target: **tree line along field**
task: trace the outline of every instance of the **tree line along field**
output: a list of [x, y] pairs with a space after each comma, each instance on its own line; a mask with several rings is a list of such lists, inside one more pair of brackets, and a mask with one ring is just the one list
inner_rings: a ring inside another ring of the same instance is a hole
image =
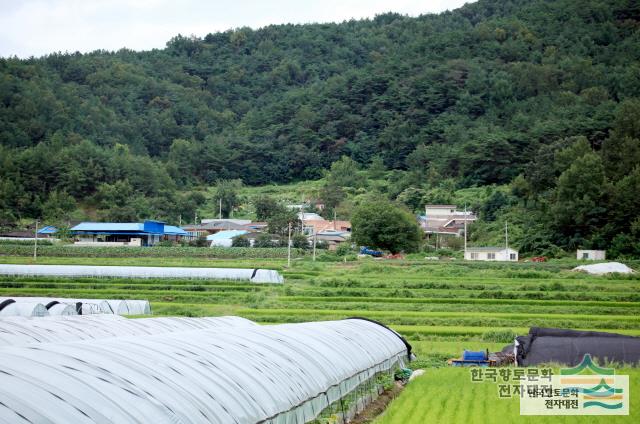
[[[482, 422], [499, 417], [515, 418], [518, 414], [518, 402], [498, 399], [495, 386], [471, 385], [466, 370], [446, 369], [446, 359], [459, 356], [463, 349], [497, 351], [512, 341], [514, 335], [527, 333], [530, 326], [541, 326], [608, 331], [640, 336], [640, 296], [637, 289], [640, 279], [638, 275], [591, 276], [570, 271], [577, 263], [573, 261], [554, 261], [547, 263], [492, 263], [452, 261], [436, 262], [422, 260], [380, 261], [367, 259], [356, 262], [313, 262], [307, 257], [293, 261], [290, 269], [281, 258], [234, 259], [135, 257], [96, 258], [92, 257], [39, 257], [38, 264], [121, 265], [267, 268], [279, 270], [286, 279], [283, 285], [237, 283], [230, 281], [155, 279], [20, 277], [0, 277], [0, 296], [41, 296], [111, 298], [141, 298], [150, 299], [154, 315], [185, 315], [192, 316], [237, 315], [265, 324], [337, 319], [359, 316], [380, 320], [406, 336], [419, 359], [411, 366], [427, 368], [427, 375], [413, 382], [378, 420], [376, 424], [420, 422]], [[0, 263], [33, 263], [33, 259], [26, 256], [0, 256]], [[631, 394], [640, 393], [633, 377]], [[640, 268], [640, 262], [630, 262], [632, 268]], [[579, 422], [571, 418], [554, 422]]]

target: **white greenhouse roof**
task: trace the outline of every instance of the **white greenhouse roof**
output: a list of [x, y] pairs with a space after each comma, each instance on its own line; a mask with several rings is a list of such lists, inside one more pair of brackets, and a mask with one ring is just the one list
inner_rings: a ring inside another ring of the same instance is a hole
[[380, 372], [388, 372], [405, 363], [407, 347], [395, 333], [377, 324], [364, 320], [350, 320], [266, 326], [249, 326], [195, 330], [152, 335], [142, 335], [62, 343], [42, 343], [35, 346], [11, 346], [0, 349], [0, 361], [3, 371], [0, 375], [0, 422], [119, 423], [189, 423], [284, 424], [310, 422], [325, 408]]
[[[148, 300], [124, 300], [69, 298], [27, 297], [0, 297], [0, 315], [9, 316], [30, 316], [23, 313], [15, 313], [15, 308], [11, 308], [11, 304], [3, 305], [4, 302], [12, 302], [17, 305], [26, 303], [41, 304], [49, 311], [47, 315], [74, 315], [78, 314], [82, 315], [99, 314], [134, 315], [146, 315], [151, 314], [151, 308]], [[58, 304], [63, 304], [73, 307], [73, 313], [69, 308], [63, 310], [58, 307], [51, 311]], [[79, 303], [81, 313], [77, 310]], [[18, 312], [22, 312], [24, 310], [18, 310]]]
[[[0, 317], [12, 316], [33, 317], [40, 317], [49, 316], [49, 312], [45, 306], [41, 303], [35, 302], [11, 302], [13, 303], [5, 304], [0, 311]], [[0, 301], [4, 301], [4, 299], [0, 299]]]
[[61, 317], [55, 316], [31, 319], [22, 317], [3, 317], [0, 321], [0, 346], [18, 346], [35, 343], [56, 343], [83, 340], [92, 340], [116, 337], [147, 335], [212, 328], [251, 326], [258, 324], [246, 319], [234, 316], [202, 318], [172, 317], [128, 319], [115, 315], [102, 315], [70, 316]]
[[30, 265], [0, 264], [0, 275], [52, 276], [73, 277], [112, 277], [135, 278], [183, 278], [244, 281], [255, 283], [283, 283], [283, 277], [277, 271], [265, 269], [206, 268], [162, 267], [116, 266], [90, 266], [68, 265]]

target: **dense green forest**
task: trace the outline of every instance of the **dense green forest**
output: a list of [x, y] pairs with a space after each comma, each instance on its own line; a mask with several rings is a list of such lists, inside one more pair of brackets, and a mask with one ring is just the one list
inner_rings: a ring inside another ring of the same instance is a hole
[[481, 0], [451, 12], [414, 18], [391, 13], [370, 19], [331, 24], [269, 26], [258, 30], [244, 28], [198, 37], [175, 36], [163, 50], [54, 54], [33, 59], [0, 58], [0, 220], [5, 227], [36, 217], [54, 221], [83, 214], [108, 219], [162, 218], [175, 221], [178, 214], [191, 215], [205, 201], [201, 189], [222, 180], [240, 179], [246, 186], [320, 179], [333, 164], [348, 156], [373, 179], [383, 177], [387, 184], [372, 184], [367, 178], [333, 182], [322, 194], [337, 207], [345, 198], [343, 186], [381, 193], [417, 211], [426, 202], [455, 201], [454, 191], [472, 187], [488, 187], [472, 206], [481, 213], [477, 234], [489, 233], [506, 219], [513, 223], [515, 240], [526, 252], [547, 252], [578, 247], [610, 247], [620, 255], [640, 255], [640, 0]]

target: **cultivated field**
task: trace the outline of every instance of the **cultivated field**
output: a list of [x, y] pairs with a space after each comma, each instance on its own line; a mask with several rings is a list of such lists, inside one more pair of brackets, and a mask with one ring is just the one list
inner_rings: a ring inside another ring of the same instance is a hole
[[[497, 399], [494, 386], [470, 385], [467, 370], [435, 369], [444, 366], [447, 358], [460, 355], [463, 348], [498, 350], [511, 341], [514, 335], [527, 333], [530, 326], [547, 326], [598, 330], [640, 335], [640, 279], [639, 275], [598, 277], [571, 272], [574, 262], [497, 264], [485, 263], [406, 261], [311, 262], [310, 258], [295, 260], [291, 268], [286, 269], [286, 260], [278, 258], [228, 259], [161, 257], [109, 258], [41, 257], [37, 263], [115, 265], [242, 267], [261, 267], [281, 270], [285, 278], [285, 285], [262, 285], [217, 281], [183, 280], [67, 279], [35, 277], [0, 277], [0, 296], [57, 296], [105, 298], [149, 298], [155, 315], [238, 315], [263, 323], [303, 322], [361, 316], [383, 321], [407, 337], [413, 344], [419, 358], [416, 367], [429, 367], [427, 375], [412, 383], [381, 419], [381, 423], [446, 422], [485, 422], [483, 414], [488, 413], [501, 422], [510, 422], [518, 413], [518, 403]], [[31, 263], [31, 259], [24, 256], [0, 256], [0, 263]], [[633, 382], [631, 392], [638, 402], [640, 388]], [[639, 263], [627, 263], [634, 268], [640, 268]]]
[[492, 382], [472, 383], [469, 369], [451, 368], [428, 369], [426, 374], [412, 382], [373, 424], [436, 423], [455, 423], [488, 424], [521, 423], [525, 424], [588, 423], [600, 424], [611, 423], [637, 423], [640, 418], [640, 370], [636, 368], [616, 370], [621, 374], [629, 375], [631, 399], [630, 416], [577, 416], [569, 417], [519, 416], [519, 398], [502, 399], [498, 398], [498, 385]]

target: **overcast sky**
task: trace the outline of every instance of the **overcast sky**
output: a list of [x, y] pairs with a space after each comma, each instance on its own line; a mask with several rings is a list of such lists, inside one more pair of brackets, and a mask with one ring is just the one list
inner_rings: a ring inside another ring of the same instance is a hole
[[204, 36], [208, 33], [246, 26], [257, 28], [270, 24], [322, 22], [338, 22], [354, 18], [363, 18], [390, 11], [414, 16], [454, 9], [471, 0], [252, 0], [0, 0], [0, 56], [5, 57], [15, 55], [19, 57], [39, 56], [53, 52], [86, 52], [98, 49], [117, 50], [123, 47], [136, 50], [148, 50], [154, 48], [163, 48], [169, 39], [178, 34]]

